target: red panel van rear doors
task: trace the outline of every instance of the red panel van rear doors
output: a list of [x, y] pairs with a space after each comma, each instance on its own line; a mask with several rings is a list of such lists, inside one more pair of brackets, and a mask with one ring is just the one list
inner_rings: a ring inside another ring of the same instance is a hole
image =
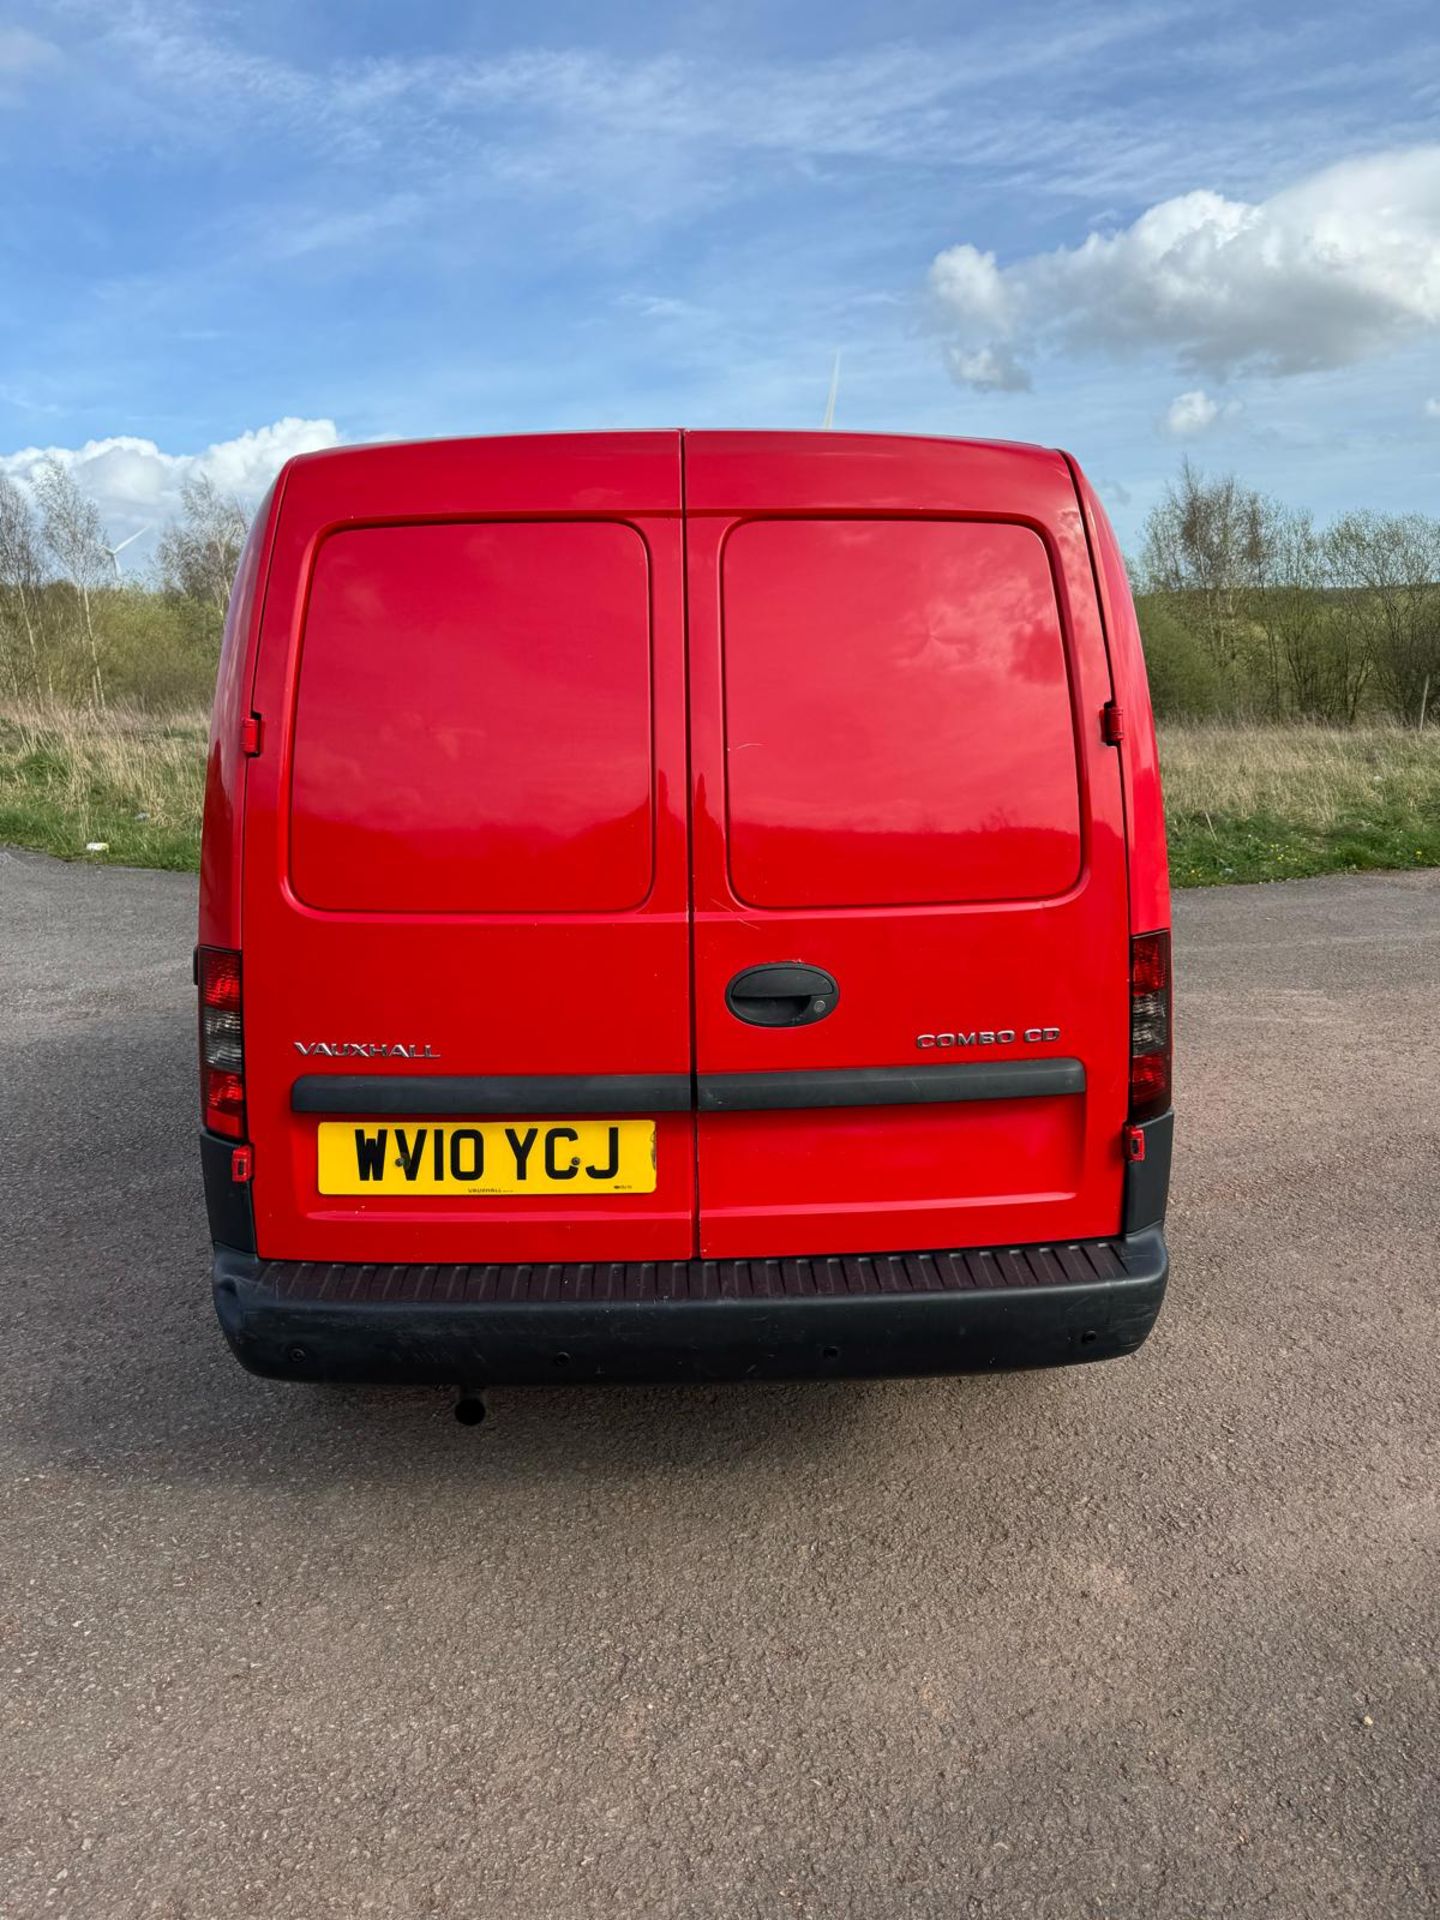
[[695, 996], [700, 1246], [704, 1255], [735, 1257], [1027, 1243], [1111, 1233], [1119, 1226], [1128, 1056], [1126, 867], [1118, 754], [1102, 741], [1101, 712], [1112, 693], [1090, 562], [1073, 482], [1063, 457], [1031, 449], [841, 436], [688, 434], [685, 440], [695, 884]]
[[248, 770], [242, 930], [247, 1081], [258, 1245], [270, 1257], [340, 1261], [556, 1261], [688, 1257], [694, 1249], [694, 1183], [685, 800], [684, 620], [678, 435], [661, 434], [464, 442], [346, 451], [299, 461], [288, 472], [267, 587], [253, 700], [260, 747]]

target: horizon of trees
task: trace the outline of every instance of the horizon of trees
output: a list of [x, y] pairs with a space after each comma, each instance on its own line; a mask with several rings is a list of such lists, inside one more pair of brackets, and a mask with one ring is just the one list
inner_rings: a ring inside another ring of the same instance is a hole
[[1243, 485], [1232, 475], [1207, 479], [1188, 461], [1145, 522], [1141, 550], [1131, 569], [1155, 707], [1163, 717], [1309, 721], [1351, 726], [1363, 717], [1385, 716], [1418, 727], [1440, 715], [1440, 521], [1418, 513], [1398, 515], [1352, 510], [1321, 526], [1308, 514]]
[[101, 708], [118, 701], [167, 711], [210, 703], [226, 607], [248, 524], [248, 514], [238, 498], [220, 491], [206, 476], [189, 478], [182, 485], [179, 512], [163, 526], [148, 573], [124, 576], [95, 504], [82, 493], [68, 467], [50, 460], [39, 467], [31, 494], [0, 473], [0, 691], [13, 698], [51, 700]]
[[[1324, 525], [1227, 475], [1207, 478], [1188, 461], [1146, 520], [1131, 571], [1157, 715], [1163, 718], [1320, 722], [1345, 726], [1380, 716], [1412, 726], [1440, 723], [1440, 520], [1421, 514], [1345, 513]], [[249, 517], [242, 503], [201, 476], [183, 483], [179, 511], [163, 528], [148, 573], [123, 577], [98, 511], [63, 464], [43, 464], [29, 493], [0, 473], [0, 695], [99, 707], [122, 701], [164, 712], [209, 705], [223, 620]]]

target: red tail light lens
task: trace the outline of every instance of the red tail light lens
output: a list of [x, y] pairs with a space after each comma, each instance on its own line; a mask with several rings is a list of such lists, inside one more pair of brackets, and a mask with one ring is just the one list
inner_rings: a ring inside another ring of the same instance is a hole
[[1170, 932], [1162, 931], [1135, 936], [1131, 943], [1131, 1028], [1130, 1119], [1133, 1124], [1153, 1118], [1172, 1105], [1172, 989]]
[[240, 953], [225, 949], [201, 948], [197, 959], [200, 996], [200, 1055], [203, 1122], [208, 1129], [238, 1139], [245, 1134], [245, 1113]]

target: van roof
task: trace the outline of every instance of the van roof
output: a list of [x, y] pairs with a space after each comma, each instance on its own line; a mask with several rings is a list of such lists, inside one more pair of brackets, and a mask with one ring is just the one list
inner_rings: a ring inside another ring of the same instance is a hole
[[884, 444], [959, 448], [1033, 458], [1040, 465], [1068, 458], [1061, 450], [1040, 444], [978, 437], [886, 432], [856, 432], [827, 429], [801, 430], [757, 429], [695, 429], [667, 427], [652, 429], [590, 429], [371, 441], [315, 450], [295, 455], [285, 463], [285, 472], [322, 463], [338, 467], [423, 448], [437, 451], [513, 442], [611, 442], [618, 452], [641, 443], [676, 437], [753, 443], [756, 451], [787, 449], [825, 451], [830, 454], [850, 443], [869, 448]]

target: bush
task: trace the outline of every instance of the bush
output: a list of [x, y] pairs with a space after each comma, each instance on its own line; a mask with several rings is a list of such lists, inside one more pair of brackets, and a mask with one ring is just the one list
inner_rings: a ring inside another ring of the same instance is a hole
[[108, 593], [99, 614], [108, 695], [112, 700], [152, 712], [169, 713], [207, 707], [213, 695], [218, 661], [218, 638], [208, 609], [181, 595], [150, 592], [137, 587]]
[[1212, 656], [1168, 595], [1150, 594], [1137, 597], [1137, 608], [1153, 704], [1158, 715], [1185, 721], [1206, 720], [1228, 711], [1236, 689], [1227, 686]]

